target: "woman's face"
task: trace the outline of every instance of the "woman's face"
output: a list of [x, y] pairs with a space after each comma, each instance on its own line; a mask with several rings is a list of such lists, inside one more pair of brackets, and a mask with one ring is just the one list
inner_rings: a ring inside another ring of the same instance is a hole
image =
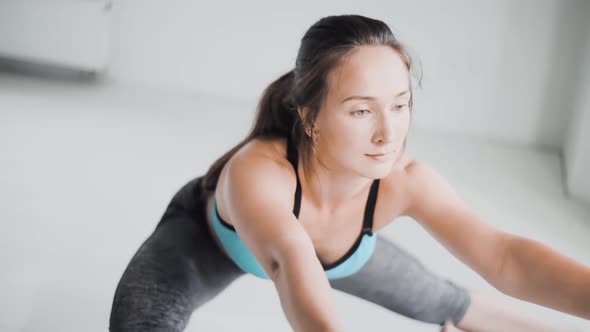
[[[315, 123], [318, 139], [316, 150], [322, 161], [332, 170], [350, 172], [368, 178], [383, 178], [389, 174], [402, 150], [404, 141], [408, 131], [410, 122], [410, 112], [408, 104], [410, 99], [410, 83], [408, 70], [398, 53], [389, 47], [381, 46], [362, 46], [357, 49], [328, 75], [328, 95]], [[386, 154], [380, 157], [371, 157], [379, 154]]]

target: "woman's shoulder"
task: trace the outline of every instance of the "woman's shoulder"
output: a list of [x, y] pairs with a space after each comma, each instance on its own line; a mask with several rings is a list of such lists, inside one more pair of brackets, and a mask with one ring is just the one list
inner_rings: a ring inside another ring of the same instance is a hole
[[270, 204], [277, 206], [284, 204], [288, 205], [291, 200], [286, 198], [291, 197], [296, 187], [296, 179], [294, 171], [284, 156], [281, 157], [281, 139], [253, 139], [240, 148], [229, 160], [222, 170], [219, 179], [217, 189], [213, 195], [216, 199], [219, 213], [223, 219], [233, 225], [229, 220], [233, 219], [228, 211], [232, 211], [230, 201], [251, 205]]
[[[415, 162], [417, 162], [415, 158], [407, 153], [404, 153], [397, 161], [389, 174], [385, 177], [380, 179], [379, 196], [378, 205], [382, 207], [384, 219], [387, 223], [404, 214], [410, 202], [408, 195], [408, 182], [411, 181], [409, 174]], [[385, 201], [387, 204], [379, 204], [380, 201]], [[377, 225], [377, 229], [381, 226]]]
[[283, 167], [289, 165], [286, 155], [286, 138], [254, 138], [244, 145], [233, 157], [238, 163], [261, 163], [265, 164], [268, 163]]
[[396, 197], [403, 198], [404, 203], [403, 214], [407, 214], [410, 208], [418, 203], [423, 203], [426, 197], [434, 192], [439, 192], [447, 188], [448, 184], [440, 173], [432, 166], [427, 162], [406, 154], [401, 158], [397, 166], [397, 170], [392, 171], [385, 181], [385, 186], [396, 193]]
[[288, 186], [292, 181], [295, 185], [295, 174], [293, 168], [286, 158], [286, 139], [282, 138], [255, 138], [247, 143], [232, 156], [222, 172], [220, 179], [231, 173], [235, 176], [246, 176], [254, 178], [262, 176], [271, 176], [273, 181], [278, 185], [284, 181]]
[[404, 152], [398, 159], [395, 164], [390, 173], [384, 178], [380, 181], [385, 185], [393, 186], [399, 188], [403, 181], [408, 181], [408, 176], [411, 172], [416, 163], [418, 162], [415, 157], [411, 155], [406, 152]]
[[406, 152], [400, 157], [400, 158], [397, 164], [397, 168], [403, 172], [405, 173], [414, 166], [417, 161], [418, 163], [418, 160], [412, 155]]

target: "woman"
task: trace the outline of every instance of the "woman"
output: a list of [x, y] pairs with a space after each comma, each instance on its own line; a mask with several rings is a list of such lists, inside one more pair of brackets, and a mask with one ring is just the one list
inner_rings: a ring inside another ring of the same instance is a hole
[[440, 175], [428, 165], [411, 157], [405, 150], [412, 109], [411, 59], [384, 22], [356, 15], [325, 17], [313, 25], [302, 38], [295, 69], [281, 77], [267, 88], [260, 102], [254, 126], [245, 140], [215, 162], [206, 174], [188, 183], [175, 195], [156, 229], [135, 254], [124, 273], [115, 293], [110, 322], [110, 331], [182, 331], [193, 311], [217, 295], [234, 280], [246, 273], [273, 280], [288, 321], [295, 331], [342, 331], [330, 293], [332, 288], [354, 295], [416, 320], [448, 326], [452, 324], [469, 331], [539, 331], [552, 329], [545, 325], [498, 310], [499, 304], [432, 274], [410, 255], [376, 233], [398, 217], [405, 215], [414, 218], [455, 255], [499, 290], [511, 296], [590, 319], [590, 269], [565, 257], [537, 242], [498, 230], [470, 210]]

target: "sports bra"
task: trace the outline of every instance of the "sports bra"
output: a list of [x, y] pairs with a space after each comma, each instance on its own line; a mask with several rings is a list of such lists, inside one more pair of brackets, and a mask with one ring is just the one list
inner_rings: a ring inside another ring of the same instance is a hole
[[[374, 251], [376, 240], [376, 236], [372, 233], [373, 217], [379, 186], [379, 179], [375, 179], [372, 183], [365, 207], [363, 223], [363, 227], [355, 242], [345, 255], [336, 261], [330, 264], [321, 263], [328, 279], [337, 279], [346, 277], [351, 275], [358, 271], [369, 259]], [[245, 272], [264, 279], [269, 279], [269, 277], [259, 262], [240, 238], [234, 227], [223, 220], [219, 214], [215, 198], [213, 198], [213, 203], [211, 209], [211, 215], [214, 232], [227, 253], [237, 266]], [[299, 214], [302, 194], [300, 180], [297, 173], [298, 157], [298, 150], [287, 137], [287, 158], [294, 168], [297, 179], [297, 183], [293, 213], [297, 219]]]

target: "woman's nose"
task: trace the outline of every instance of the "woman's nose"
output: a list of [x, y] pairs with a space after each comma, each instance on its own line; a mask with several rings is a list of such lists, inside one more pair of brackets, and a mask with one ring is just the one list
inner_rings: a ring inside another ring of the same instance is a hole
[[375, 132], [373, 136], [373, 142], [382, 145], [391, 143], [394, 141], [395, 133], [395, 129], [393, 125], [393, 121], [386, 114], [377, 120], [378, 121]]

